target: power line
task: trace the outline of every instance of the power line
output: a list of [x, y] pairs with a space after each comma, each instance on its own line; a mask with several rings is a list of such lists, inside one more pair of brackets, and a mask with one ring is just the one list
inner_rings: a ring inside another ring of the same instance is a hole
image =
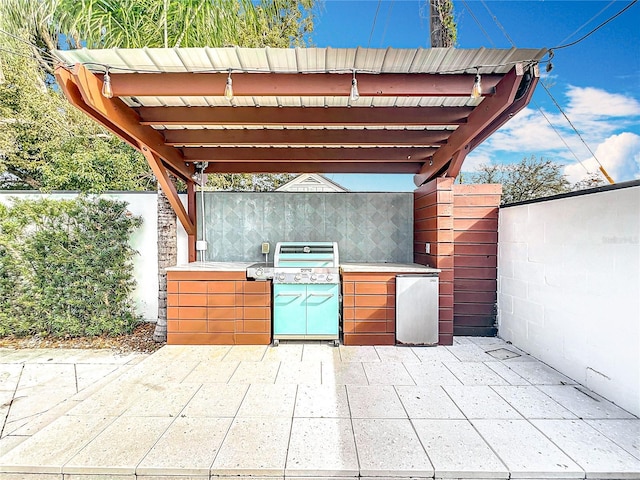
[[382, 36], [380, 43], [380, 48], [382, 48], [383, 43], [389, 23], [393, 6], [395, 0], [391, 0], [387, 13], [387, 16]]
[[[475, 73], [479, 69], [487, 69], [491, 70], [521, 64], [527, 67], [539, 63], [536, 58], [527, 59], [507, 62], [497, 64], [479, 64], [462, 67], [452, 68], [448, 70], [436, 68], [434, 71], [419, 72], [425, 74], [465, 74], [471, 72]], [[110, 73], [119, 72], [148, 73], [152, 73], [156, 74], [168, 71], [175, 72], [175, 66], [171, 65], [157, 65], [157, 69], [138, 69], [130, 67], [120, 66], [97, 62], [84, 61], [71, 63], [63, 66], [71, 68], [77, 63], [87, 66], [99, 67], [98, 70], [102, 73], [108, 68]], [[261, 73], [288, 74], [293, 72], [274, 71], [268, 68], [215, 68], [191, 69], [182, 73], [198, 74], [211, 73]], [[305, 70], [305, 73], [352, 73], [354, 68], [337, 68], [335, 69]], [[383, 72], [379, 70], [357, 69], [358, 74], [382, 75], [389, 72]]]
[[564, 144], [571, 153], [576, 160], [585, 170], [589, 174], [591, 173], [578, 157], [568, 144], [564, 138], [551, 122], [546, 115], [539, 105], [532, 99], [532, 102], [547, 122], [552, 129]]
[[496, 48], [495, 44], [494, 43], [475, 15], [471, 9], [467, 4], [465, 0], [461, 0], [461, 2], [469, 13], [491, 45], [495, 48]]
[[[57, 60], [51, 53], [51, 52], [43, 48], [39, 47], [31, 42], [11, 33], [6, 31], [7, 30], [0, 29], [0, 33], [2, 33], [31, 47], [32, 48], [41, 52], [52, 61]], [[37, 57], [34, 56], [33, 58], [37, 60]]]
[[379, 11], [381, 3], [381, 0], [378, 0], [378, 1], [376, 9], [370, 34], [367, 46], [367, 48], [369, 48], [374, 31], [376, 23], [377, 18]]
[[586, 22], [577, 29], [572, 33], [566, 37], [560, 42], [561, 44], [568, 40], [570, 38], [581, 30], [606, 10], [612, 5], [614, 4], [616, 0], [611, 0], [611, 2], [603, 8]]
[[603, 166], [582, 136], [578, 131], [564, 111], [562, 109], [550, 92], [544, 83], [545, 82], [540, 82], [544, 89], [567, 121], [574, 131], [578, 136], [584, 145], [596, 161], [601, 168], [605, 168]]
[[603, 22], [597, 26], [589, 32], [580, 38], [570, 43], [553, 47], [549, 49], [550, 51], [555, 50], [561, 49], [573, 46], [579, 43], [584, 40], [619, 16], [633, 6], [639, 0], [632, 0], [628, 5], [608, 19]]
[[502, 32], [514, 48], [515, 44], [506, 31], [506, 30], [498, 20], [497, 18], [491, 11], [487, 5], [484, 0], [481, 0], [482, 5], [483, 4], [487, 11], [489, 13], [496, 24], [501, 30]]
[[0, 46], [0, 51], [11, 54], [16, 56], [33, 60], [38, 60], [38, 58], [32, 55], [29, 55], [21, 53], [11, 50], [1, 47]]
[[[583, 142], [596, 161], [600, 166], [601, 170], [608, 180], [610, 179], [603, 166], [588, 146], [581, 135], [575, 127], [561, 107], [544, 84], [543, 82], [540, 82], [546, 92], [558, 109], [569, 123], [573, 130]], [[585, 170], [590, 173], [588, 169], [584, 165], [557, 130], [555, 128], [539, 106], [534, 101], [534, 104], [542, 115], [572, 154]], [[517, 47], [513, 41], [508, 35], [493, 13], [489, 9], [484, 0], [481, 1], [496, 23], [501, 29], [513, 47]]]

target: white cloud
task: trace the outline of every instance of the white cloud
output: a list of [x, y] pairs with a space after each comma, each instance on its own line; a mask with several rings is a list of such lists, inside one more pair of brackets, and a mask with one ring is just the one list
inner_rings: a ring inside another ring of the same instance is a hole
[[[595, 155], [612, 178], [617, 182], [627, 181], [640, 178], [640, 136], [636, 134], [628, 132], [624, 132], [617, 135], [612, 135], [599, 144], [595, 151]], [[598, 165], [594, 158], [590, 157], [582, 162], [583, 166], [576, 162], [564, 168], [564, 172], [570, 182], [574, 183], [582, 179], [587, 176], [585, 168], [591, 172], [598, 172]]]
[[[637, 124], [633, 119], [640, 115], [640, 103], [635, 98], [617, 93], [610, 93], [603, 90], [591, 87], [580, 87], [570, 86], [566, 93], [567, 101], [563, 109], [569, 119], [589, 144], [597, 144], [613, 134]], [[576, 136], [562, 113], [558, 112], [549, 118], [556, 128]]]
[[594, 118], [613, 117], [627, 117], [640, 115], [640, 102], [633, 98], [620, 94], [607, 92], [603, 90], [591, 87], [580, 87], [570, 86], [566, 94], [569, 100], [567, 111], [569, 118], [580, 117]]
[[464, 162], [462, 170], [465, 172], [473, 172], [477, 171], [481, 165], [488, 165], [492, 163], [492, 159], [489, 153], [483, 150], [477, 149], [467, 156]]
[[513, 152], [530, 151], [538, 150], [542, 146], [548, 150], [561, 148], [562, 144], [557, 135], [542, 116], [539, 111], [529, 108], [525, 108], [515, 116], [503, 127], [491, 136], [488, 143], [493, 149]]

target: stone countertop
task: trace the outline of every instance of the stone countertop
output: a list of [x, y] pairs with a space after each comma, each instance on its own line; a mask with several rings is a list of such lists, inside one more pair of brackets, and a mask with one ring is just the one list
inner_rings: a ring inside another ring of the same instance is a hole
[[236, 272], [240, 271], [245, 272], [248, 267], [257, 262], [191, 262], [193, 263], [183, 264], [167, 268], [166, 271], [227, 271]]
[[430, 274], [440, 273], [440, 270], [435, 268], [413, 263], [409, 264], [397, 263], [340, 263], [341, 272], [352, 273], [385, 272], [403, 273]]
[[[399, 263], [341, 263], [340, 268], [342, 272], [351, 273], [382, 272], [390, 272], [403, 274], [407, 273], [426, 274], [440, 273], [441, 270], [422, 265], [413, 263], [409, 264]], [[236, 272], [240, 271], [245, 272], [248, 267], [257, 262], [191, 262], [193, 263], [183, 264], [167, 268], [166, 271], [229, 271]]]

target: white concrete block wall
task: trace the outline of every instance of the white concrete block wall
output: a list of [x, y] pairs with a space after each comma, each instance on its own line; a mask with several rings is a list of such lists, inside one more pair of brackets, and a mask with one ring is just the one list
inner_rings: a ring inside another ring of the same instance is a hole
[[[143, 224], [131, 238], [131, 245], [138, 253], [134, 261], [134, 274], [137, 284], [136, 288], [133, 293], [137, 313], [146, 321], [156, 321], [158, 305], [157, 246], [157, 201], [155, 192], [107, 192], [103, 197], [127, 202], [129, 210], [134, 214], [143, 218]], [[37, 199], [42, 198], [65, 199], [74, 198], [78, 194], [73, 192], [57, 192], [49, 194], [45, 194], [34, 192], [20, 192], [2, 191], [0, 195], [0, 203], [9, 205], [12, 198], [22, 198]], [[187, 236], [179, 221], [178, 223], [178, 263], [188, 263], [188, 251]], [[186, 205], [186, 195], [182, 195], [181, 199]]]
[[629, 187], [500, 209], [499, 221], [498, 280], [498, 312], [499, 336], [635, 414], [640, 414], [640, 184]]

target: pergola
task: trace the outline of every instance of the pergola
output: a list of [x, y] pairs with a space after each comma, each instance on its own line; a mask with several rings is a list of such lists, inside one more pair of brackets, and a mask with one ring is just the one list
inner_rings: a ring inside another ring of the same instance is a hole
[[[466, 155], [529, 103], [538, 80], [538, 63], [547, 49], [361, 49], [303, 48], [287, 49], [211, 48], [72, 50], [55, 52], [61, 63], [55, 71], [59, 85], [70, 102], [116, 135], [143, 153], [190, 239], [190, 259], [195, 259], [195, 174], [203, 169], [205, 173], [413, 173], [416, 186], [442, 176], [457, 177]], [[186, 211], [168, 174], [184, 179], [188, 188], [188, 206]], [[483, 92], [476, 99], [470, 95], [479, 74]], [[230, 82], [233, 92], [224, 92]], [[355, 79], [357, 95], [351, 90]], [[105, 81], [111, 88], [103, 93]]]

